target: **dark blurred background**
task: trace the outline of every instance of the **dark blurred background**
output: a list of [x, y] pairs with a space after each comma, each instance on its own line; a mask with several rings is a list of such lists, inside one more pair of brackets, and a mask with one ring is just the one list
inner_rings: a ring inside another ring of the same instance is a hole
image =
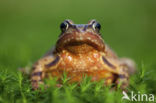
[[83, 24], [87, 23], [90, 19], [95, 19], [101, 23], [102, 27], [101, 33], [106, 43], [110, 45], [117, 54], [122, 57], [129, 57], [135, 60], [138, 65], [147, 65], [147, 69], [151, 69], [156, 67], [156, 32], [156, 0], [93, 0], [54, 0], [56, 1], [48, 0], [44, 1], [40, 0], [1, 0], [0, 3], [0, 68], [3, 69], [15, 70], [19, 67], [25, 66], [34, 62], [38, 59], [55, 44], [56, 41], [60, 32], [59, 26], [62, 21], [66, 19], [70, 19], [79, 24]]

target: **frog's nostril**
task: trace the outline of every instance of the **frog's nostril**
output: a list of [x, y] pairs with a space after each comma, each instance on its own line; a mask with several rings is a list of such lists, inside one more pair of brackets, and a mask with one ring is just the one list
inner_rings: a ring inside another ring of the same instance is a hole
[[83, 24], [77, 24], [76, 28], [80, 31], [84, 32], [87, 28], [87, 25]]

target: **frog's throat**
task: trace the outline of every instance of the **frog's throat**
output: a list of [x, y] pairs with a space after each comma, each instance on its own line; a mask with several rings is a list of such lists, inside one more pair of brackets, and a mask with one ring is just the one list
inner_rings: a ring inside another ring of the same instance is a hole
[[56, 49], [59, 51], [61, 51], [65, 49], [71, 52], [76, 52], [76, 51], [81, 53], [84, 52], [82, 53], [88, 52], [94, 50], [103, 51], [103, 52], [105, 51], [105, 47], [104, 42], [101, 37], [101, 36], [91, 33], [82, 33], [84, 34], [76, 33], [72, 33], [70, 34], [65, 34], [61, 37], [60, 37], [58, 41], [57, 40]]
[[70, 44], [65, 46], [64, 49], [68, 51], [69, 52], [76, 54], [82, 54], [91, 52], [97, 50], [96, 45], [84, 43], [82, 42], [74, 42], [76, 43], [72, 43]]

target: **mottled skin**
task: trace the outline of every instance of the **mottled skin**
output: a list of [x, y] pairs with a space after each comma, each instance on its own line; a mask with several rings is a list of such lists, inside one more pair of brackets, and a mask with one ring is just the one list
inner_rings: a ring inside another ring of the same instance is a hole
[[90, 20], [88, 24], [75, 24], [70, 20], [65, 20], [61, 25], [60, 27], [62, 32], [60, 35], [55, 47], [51, 50], [43, 57], [34, 64], [32, 71], [31, 78], [32, 86], [34, 89], [38, 89], [39, 83], [43, 83], [43, 79], [45, 78], [52, 77], [58, 77], [59, 81], [62, 76], [64, 71], [66, 72], [68, 77], [70, 78], [69, 82], [80, 82], [82, 79], [84, 75], [86, 75], [91, 76], [92, 80], [92, 81], [96, 81], [104, 79], [105, 81], [105, 85], [111, 85], [112, 83], [116, 84], [121, 83], [121, 88], [125, 88], [128, 84], [129, 75], [133, 73], [135, 69], [135, 66], [133, 61], [129, 59], [125, 58], [118, 58], [118, 57], [104, 42], [99, 32], [101, 27], [99, 23], [94, 20]]

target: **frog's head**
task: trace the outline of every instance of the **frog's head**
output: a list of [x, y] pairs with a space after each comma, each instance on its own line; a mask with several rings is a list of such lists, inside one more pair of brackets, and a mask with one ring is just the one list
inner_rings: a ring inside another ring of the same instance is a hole
[[56, 50], [60, 51], [65, 50], [70, 51], [68, 52], [79, 53], [86, 53], [92, 51], [92, 50], [103, 51], [105, 50], [105, 46], [102, 38], [100, 34], [100, 30], [101, 26], [96, 20], [92, 20], [87, 23], [89, 24], [75, 24], [70, 20], [65, 20], [60, 26], [61, 31], [62, 31], [57, 42], [56, 46]]

